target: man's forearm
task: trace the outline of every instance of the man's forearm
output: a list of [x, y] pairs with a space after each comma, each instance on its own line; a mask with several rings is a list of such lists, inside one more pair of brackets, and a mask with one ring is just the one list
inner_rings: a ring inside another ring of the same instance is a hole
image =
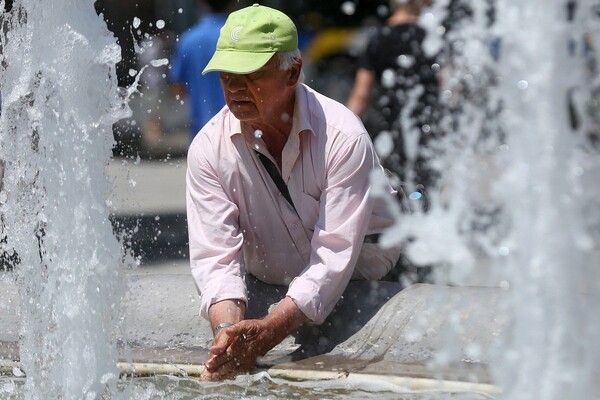
[[225, 299], [210, 306], [209, 315], [212, 331], [215, 332], [215, 329], [222, 323], [236, 323], [243, 320], [246, 308], [246, 305], [243, 301], [235, 299]]
[[274, 344], [271, 348], [283, 341], [286, 337], [299, 327], [309, 320], [291, 298], [286, 296], [263, 320], [272, 330]]

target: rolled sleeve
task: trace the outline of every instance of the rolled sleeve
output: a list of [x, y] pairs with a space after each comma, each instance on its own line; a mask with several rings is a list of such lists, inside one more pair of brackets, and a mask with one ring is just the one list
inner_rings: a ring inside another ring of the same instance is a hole
[[323, 322], [332, 310], [350, 281], [360, 253], [373, 208], [373, 199], [369, 196], [370, 186], [369, 175], [376, 163], [376, 157], [370, 141], [365, 134], [353, 138], [341, 137], [331, 159], [328, 163], [327, 184], [321, 195], [319, 216], [311, 242], [311, 260], [307, 268], [290, 285], [288, 294], [309, 319], [319, 324]]
[[327, 315], [326, 315], [320, 293], [320, 287], [309, 280], [300, 278], [295, 278], [291, 283], [287, 292], [287, 296], [293, 299], [295, 303], [298, 307], [310, 320], [319, 324], [323, 322]]
[[211, 305], [220, 301], [227, 299], [237, 299], [243, 301], [247, 304], [247, 289], [243, 277], [236, 274], [232, 274], [222, 275], [217, 269], [209, 268], [201, 263], [192, 261], [191, 265], [192, 271], [192, 275], [200, 293], [200, 315], [209, 320], [208, 312]]
[[209, 149], [210, 145], [197, 140], [192, 145], [188, 154], [188, 166], [186, 178], [186, 202], [188, 225], [191, 270], [193, 278], [200, 295], [200, 314], [208, 319], [208, 310], [213, 303], [226, 299], [238, 299], [247, 303], [247, 291], [244, 278], [245, 274], [242, 258], [243, 235], [239, 227], [239, 209], [229, 197], [221, 185], [214, 167], [215, 160], [203, 153], [203, 149]]

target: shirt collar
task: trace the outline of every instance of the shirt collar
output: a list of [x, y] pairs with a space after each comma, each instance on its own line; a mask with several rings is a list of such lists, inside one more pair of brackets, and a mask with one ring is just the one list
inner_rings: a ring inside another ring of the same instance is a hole
[[293, 122], [292, 125], [291, 134], [299, 134], [305, 131], [309, 131], [314, 134], [312, 127], [309, 120], [310, 111], [308, 105], [307, 88], [303, 83], [299, 83], [296, 89], [296, 96], [294, 108]]

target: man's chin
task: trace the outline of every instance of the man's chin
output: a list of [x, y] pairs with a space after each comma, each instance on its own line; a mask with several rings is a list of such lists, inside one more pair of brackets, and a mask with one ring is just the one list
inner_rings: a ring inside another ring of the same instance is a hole
[[259, 115], [255, 108], [247, 107], [238, 107], [232, 106], [234, 107], [230, 107], [230, 110], [237, 119], [241, 121], [249, 121], [257, 119]]

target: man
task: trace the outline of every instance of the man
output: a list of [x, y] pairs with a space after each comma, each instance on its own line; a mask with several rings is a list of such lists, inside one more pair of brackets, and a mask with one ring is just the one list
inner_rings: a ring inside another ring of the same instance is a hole
[[187, 97], [190, 116], [190, 142], [206, 122], [224, 106], [225, 102], [218, 77], [214, 75], [202, 76], [199, 72], [207, 63], [215, 49], [220, 29], [226, 20], [227, 13], [233, 6], [233, 0], [200, 0], [201, 3], [209, 8], [209, 12], [205, 12], [195, 26], [181, 36], [172, 58], [169, 79], [171, 83], [171, 92], [181, 97]]
[[[203, 73], [218, 70], [227, 105], [199, 131], [188, 152], [187, 206], [192, 274], [201, 296], [201, 315], [209, 319], [214, 333], [214, 341], [202, 380], [220, 380], [254, 369], [256, 358], [263, 355], [307, 321], [321, 324], [332, 310], [351, 279], [378, 280], [391, 270], [399, 257], [400, 248], [381, 249], [369, 240], [394, 222], [384, 208], [384, 201], [370, 196], [370, 174], [384, 171], [378, 161], [368, 134], [357, 117], [342, 105], [314, 91], [300, 82], [302, 64], [295, 25], [286, 15], [276, 10], [255, 4], [231, 14], [222, 28], [215, 53]], [[250, 274], [266, 284], [289, 286], [286, 295], [264, 318], [244, 320], [248, 302], [245, 274]], [[391, 187], [386, 186], [384, 195], [395, 193]]]

